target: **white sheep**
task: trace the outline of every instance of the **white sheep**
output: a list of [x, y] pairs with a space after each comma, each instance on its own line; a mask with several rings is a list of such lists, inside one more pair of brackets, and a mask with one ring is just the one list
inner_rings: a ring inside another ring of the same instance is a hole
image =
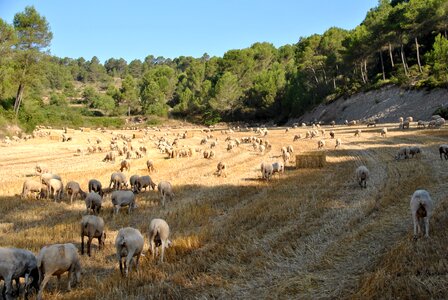
[[130, 212], [137, 207], [135, 200], [135, 195], [132, 191], [116, 190], [118, 191], [113, 191], [111, 195], [111, 200], [113, 205], [114, 213], [118, 214], [120, 207], [123, 207], [128, 206], [128, 213], [132, 213]]
[[262, 180], [263, 179], [264, 179], [268, 181], [271, 177], [273, 173], [273, 165], [271, 163], [267, 163], [263, 162], [261, 165]]
[[382, 128], [381, 131], [381, 135], [382, 137], [386, 137], [387, 136], [387, 132], [388, 132], [387, 128]]
[[39, 269], [41, 283], [37, 299], [42, 299], [42, 294], [47, 283], [52, 275], [57, 276], [59, 281], [61, 275], [67, 271], [69, 277], [67, 290], [71, 291], [71, 282], [74, 274], [77, 284], [80, 280], [81, 272], [81, 266], [77, 248], [71, 243], [66, 244], [55, 244], [43, 247], [40, 251], [37, 257], [37, 265]]
[[50, 193], [51, 193], [55, 202], [58, 200], [61, 200], [63, 195], [63, 184], [61, 180], [52, 178], [48, 181], [48, 185], [49, 193], [47, 194], [47, 198], [48, 198]]
[[87, 244], [87, 250], [88, 256], [91, 256], [91, 243], [93, 238], [97, 238], [99, 243], [98, 248], [104, 247], [106, 237], [106, 233], [104, 230], [104, 220], [100, 217], [91, 215], [87, 215], [82, 217], [81, 224], [81, 254], [84, 255], [84, 238], [86, 235], [88, 239]]
[[366, 166], [362, 165], [356, 169], [356, 177], [358, 182], [360, 186], [366, 188], [366, 183], [370, 175], [370, 173]]
[[226, 177], [227, 164], [222, 162], [219, 162], [217, 166], [216, 176], [217, 174], [217, 176], [221, 176]]
[[46, 186], [41, 183], [41, 182], [33, 180], [34, 179], [27, 179], [23, 184], [21, 197], [22, 199], [28, 196], [30, 192], [38, 193], [36, 195], [36, 200], [40, 195], [40, 193], [44, 190], [46, 190]]
[[425, 237], [429, 237], [429, 221], [432, 214], [433, 208], [433, 202], [429, 194], [426, 190], [416, 190], [411, 198], [410, 204], [411, 212], [413, 220], [414, 228], [414, 239], [417, 239], [417, 234], [421, 232], [421, 223], [423, 223], [425, 228]]
[[340, 138], [337, 138], [335, 142], [335, 149], [341, 146], [342, 144], [342, 142]]
[[151, 220], [149, 227], [149, 236], [150, 250], [154, 259], [158, 254], [158, 247], [161, 246], [161, 254], [160, 261], [163, 262], [165, 248], [167, 248], [171, 245], [171, 241], [168, 239], [170, 232], [169, 226], [165, 220], [156, 218]]
[[272, 164], [273, 170], [273, 174], [276, 173], [284, 173], [284, 163], [282, 162], [276, 162]]
[[[136, 261], [135, 265], [137, 271], [140, 257], [142, 253], [144, 244], [144, 239], [140, 231], [134, 228], [130, 227], [126, 227], [119, 230], [118, 234], [115, 241], [116, 253], [119, 264], [120, 271], [123, 276], [127, 277], [130, 268], [133, 261], [133, 257], [136, 257]], [[124, 273], [123, 268], [122, 258], [126, 256], [126, 260], [124, 262]]]
[[323, 140], [319, 140], [318, 143], [318, 149], [321, 149], [325, 147], [325, 141]]
[[78, 183], [74, 181], [69, 181], [66, 185], [66, 191], [68, 196], [69, 194], [70, 198], [70, 203], [72, 204], [73, 199], [78, 195], [84, 200], [87, 195], [87, 193], [83, 191], [80, 187], [79, 183]]
[[157, 187], [161, 198], [162, 206], [165, 207], [165, 203], [166, 197], [170, 197], [169, 198], [171, 202], [175, 194], [173, 192], [171, 183], [167, 181], [161, 181], [158, 185], [158, 187]]
[[7, 299], [11, 299], [13, 291], [12, 288], [12, 281], [15, 280], [18, 290], [20, 290], [19, 283], [20, 276], [25, 278], [25, 299], [27, 299], [30, 288], [34, 287], [37, 292], [39, 289], [39, 274], [37, 264], [37, 259], [33, 253], [25, 249], [9, 248], [0, 248], [0, 279], [4, 279], [4, 287], [2, 292]]
[[291, 158], [291, 154], [289, 152], [285, 151], [286, 152], [282, 152], [282, 158], [284, 162], [285, 165], [289, 162]]
[[122, 172], [115, 172], [111, 174], [110, 185], [109, 183], [109, 188], [112, 188], [112, 185], [115, 190], [118, 190], [124, 187], [125, 186], [127, 186], [126, 177]]

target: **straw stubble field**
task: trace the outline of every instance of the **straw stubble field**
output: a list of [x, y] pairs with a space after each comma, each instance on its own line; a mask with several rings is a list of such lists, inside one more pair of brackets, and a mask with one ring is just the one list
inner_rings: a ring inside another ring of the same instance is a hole
[[[219, 140], [215, 159], [209, 160], [197, 155], [190, 158], [166, 159], [146, 137], [143, 142], [150, 148], [145, 158], [131, 160], [131, 170], [125, 175], [147, 175], [146, 160], [152, 158], [158, 171], [150, 175], [155, 182], [168, 179], [174, 186], [175, 199], [163, 209], [159, 205], [157, 191], [149, 191], [137, 195], [138, 208], [130, 215], [124, 210], [114, 217], [109, 195], [104, 198], [104, 208], [100, 214], [104, 219], [108, 230], [105, 250], [98, 251], [96, 241], [93, 242], [92, 257], [82, 256], [82, 281], [70, 292], [66, 291], [66, 275], [58, 288], [56, 279], [51, 280], [44, 294], [45, 299], [138, 299], [157, 298], [180, 299], [207, 298], [356, 298], [445, 298], [448, 286], [447, 231], [448, 219], [445, 212], [448, 205], [448, 161], [439, 160], [438, 146], [448, 140], [448, 130], [391, 130], [396, 124], [387, 124], [390, 129], [387, 138], [380, 138], [379, 128], [364, 128], [361, 137], [354, 137], [355, 127], [340, 126], [333, 129], [343, 143], [340, 149], [334, 150], [334, 140], [326, 139], [327, 164], [321, 169], [296, 169], [293, 161], [288, 164], [285, 174], [276, 175], [269, 183], [261, 180], [260, 165], [262, 161], [273, 162], [280, 159], [280, 148], [289, 144], [298, 152], [316, 150], [318, 138], [292, 142], [294, 134], [303, 133], [308, 129], [270, 129], [267, 138], [274, 147], [263, 155], [254, 151], [251, 145], [245, 144], [228, 152], [224, 140], [226, 136], [219, 131], [211, 133]], [[80, 248], [79, 223], [85, 211], [84, 201], [77, 200], [71, 206], [66, 196], [59, 204], [49, 200], [19, 199], [22, 183], [32, 173], [37, 162], [45, 163], [53, 172], [60, 174], [64, 183], [75, 179], [86, 191], [88, 179], [97, 178], [107, 187], [112, 172], [118, 170], [120, 159], [113, 163], [101, 162], [106, 153], [74, 156], [77, 147], [87, 148], [87, 138], [100, 137], [106, 145], [112, 134], [94, 131], [81, 133], [76, 131], [71, 142], [62, 143], [45, 137], [0, 148], [2, 183], [0, 189], [0, 246], [25, 248], [37, 253], [43, 245], [70, 242]], [[138, 228], [145, 236], [145, 254], [138, 270], [125, 279], [120, 276], [115, 256], [114, 241], [118, 230], [126, 225]], [[427, 189], [435, 202], [435, 211], [430, 223], [430, 238], [413, 241], [409, 203], [412, 193], [419, 188]], [[173, 247], [167, 250], [165, 263], [154, 262], [148, 251], [147, 233], [150, 220], [155, 217], [164, 218], [171, 227]], [[392, 158], [399, 147], [413, 144], [422, 146], [423, 154], [419, 159], [396, 161]], [[361, 189], [355, 180], [354, 170], [364, 163], [372, 173], [366, 189]], [[197, 131], [193, 137], [180, 141], [180, 145], [207, 148], [198, 144], [205, 134]], [[227, 177], [218, 177], [213, 174], [220, 160], [228, 164]], [[149, 133], [158, 136], [168, 132], [168, 140], [186, 129], [182, 128]], [[250, 136], [250, 132], [235, 132], [232, 137]], [[136, 138], [132, 144], [141, 146]]]

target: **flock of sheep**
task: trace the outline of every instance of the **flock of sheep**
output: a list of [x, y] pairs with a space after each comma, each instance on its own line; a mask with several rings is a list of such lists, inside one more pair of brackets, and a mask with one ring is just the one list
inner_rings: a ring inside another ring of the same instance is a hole
[[[106, 237], [105, 221], [99, 216], [103, 203], [104, 195], [109, 193], [115, 216], [123, 206], [128, 208], [128, 213], [137, 208], [135, 195], [145, 190], [157, 189], [160, 196], [160, 204], [165, 208], [167, 199], [172, 200], [174, 196], [173, 187], [169, 181], [161, 181], [156, 185], [149, 175], [142, 176], [136, 175], [131, 176], [128, 181], [123, 171], [131, 171], [130, 159], [143, 157], [147, 152], [146, 146], [135, 149], [127, 137], [122, 137], [124, 144], [119, 144], [119, 136], [115, 136], [110, 142], [110, 150], [103, 159], [104, 162], [115, 161], [118, 156], [127, 156], [120, 163], [120, 170], [111, 174], [109, 186], [105, 189], [98, 179], [90, 179], [88, 183], [88, 192], [82, 190], [79, 183], [70, 180], [65, 186], [65, 190], [71, 202], [78, 197], [85, 199], [86, 213], [80, 223], [81, 248], [80, 253], [84, 254], [84, 237], [87, 237], [87, 255], [91, 256], [91, 244], [93, 239], [98, 239], [98, 249], [103, 248]], [[60, 277], [65, 271], [69, 273], [68, 290], [70, 290], [72, 281], [80, 282], [81, 266], [77, 248], [71, 243], [50, 245], [43, 247], [37, 256], [25, 249], [7, 248], [0, 248], [0, 279], [4, 280], [3, 294], [8, 298], [14, 294], [12, 282], [16, 281], [16, 290], [20, 290], [20, 278], [25, 277], [25, 298], [33, 287], [38, 293], [38, 299], [42, 299], [42, 293], [51, 276]], [[132, 263], [137, 270], [144, 244], [144, 237], [137, 228], [126, 227], [120, 229], [115, 240], [116, 255], [121, 275], [128, 276]], [[205, 129], [206, 136], [200, 142], [200, 146], [209, 145], [209, 149], [189, 147], [178, 147], [179, 139], [186, 139], [190, 134], [186, 132], [179, 135], [171, 142], [166, 135], [159, 137], [150, 137], [157, 149], [169, 158], [189, 157], [200, 151], [205, 159], [214, 159], [218, 142], [209, 129]], [[21, 197], [28, 197], [32, 192], [37, 199], [53, 197], [54, 201], [60, 201], [64, 194], [64, 186], [60, 176], [52, 173], [44, 165], [38, 164], [35, 170], [40, 180], [28, 179], [23, 183]], [[414, 238], [424, 229], [425, 236], [429, 237], [429, 221], [433, 208], [433, 203], [428, 192], [424, 190], [417, 190], [413, 195], [410, 202], [411, 211], [414, 224]], [[241, 131], [240, 127], [227, 130], [221, 133], [226, 135], [227, 151], [233, 151], [242, 144], [251, 144], [254, 150], [262, 155], [273, 148], [267, 138], [269, 132], [267, 128], [247, 129], [256, 135], [240, 138], [231, 138], [233, 131]], [[164, 220], [157, 217], [149, 223], [149, 249], [154, 259], [161, 247], [160, 261], [163, 262], [165, 249], [171, 245], [169, 224]], [[281, 160], [261, 163], [261, 179], [269, 181], [275, 173], [285, 173], [285, 167], [291, 160], [294, 150], [292, 145], [281, 147]], [[312, 129], [306, 132], [306, 138], [321, 137], [316, 144], [318, 149], [325, 149], [325, 129], [313, 124]], [[421, 154], [422, 150], [417, 145], [398, 149], [395, 159], [408, 159]], [[366, 166], [362, 165], [355, 169], [355, 179], [362, 188], [367, 188], [367, 182], [371, 174]], [[229, 168], [227, 163], [219, 161], [215, 175], [225, 177]], [[440, 158], [448, 161], [448, 145], [444, 144], [439, 147]], [[407, 129], [413, 120], [408, 117], [406, 120], [400, 119], [400, 129]], [[343, 144], [340, 138], [335, 138], [335, 131], [329, 131], [330, 139], [335, 139], [335, 149]], [[149, 173], [155, 171], [154, 161], [148, 159], [146, 166]], [[380, 132], [382, 137], [386, 137], [388, 128], [382, 128]], [[433, 123], [443, 125], [441, 118], [435, 118]], [[294, 135], [293, 142], [302, 139], [302, 135]], [[360, 128], [353, 133], [358, 138], [362, 133]], [[356, 121], [347, 122], [347, 126], [356, 125]], [[376, 126], [376, 122], [368, 122], [367, 126]], [[98, 139], [95, 143], [99, 144], [103, 142]], [[297, 128], [299, 124], [294, 124], [292, 128]], [[331, 126], [336, 125], [332, 121]]]

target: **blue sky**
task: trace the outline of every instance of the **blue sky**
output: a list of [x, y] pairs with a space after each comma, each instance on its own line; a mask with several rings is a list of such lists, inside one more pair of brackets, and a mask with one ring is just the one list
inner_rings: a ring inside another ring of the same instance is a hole
[[73, 1], [57, 0], [0, 0], [0, 18], [11, 24], [16, 13], [22, 12], [27, 5], [33, 5], [40, 14], [46, 18], [50, 25], [53, 35], [50, 52], [58, 57], [83, 58], [89, 60], [95, 55], [103, 62], [110, 58], [124, 58], [128, 63], [134, 59], [144, 59], [147, 55], [162, 56], [169, 58], [184, 56], [201, 57], [205, 52], [212, 56], [222, 56], [227, 50], [246, 48], [256, 42], [269, 42], [278, 47], [283, 45], [296, 43], [301, 36], [308, 36], [314, 33], [321, 33], [333, 26], [350, 29], [360, 24], [369, 9], [377, 5], [378, 0], [221, 0], [132, 0], [127, 1], [105, 0], [77, 0]]

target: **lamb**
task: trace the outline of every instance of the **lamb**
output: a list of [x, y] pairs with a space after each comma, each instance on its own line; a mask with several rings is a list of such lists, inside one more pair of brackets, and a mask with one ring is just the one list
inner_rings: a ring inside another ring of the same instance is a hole
[[417, 234], [421, 232], [421, 226], [423, 222], [425, 229], [425, 237], [428, 238], [429, 236], [429, 220], [432, 214], [433, 208], [433, 202], [427, 190], [421, 190], [416, 190], [411, 198], [410, 204], [411, 212], [413, 220], [414, 228], [414, 239], [417, 239]]
[[404, 159], [408, 159], [409, 157], [409, 149], [410, 151], [409, 147], [404, 147], [400, 148], [397, 152], [396, 157], [395, 155], [395, 160], [398, 160], [402, 158], [403, 157]]
[[[136, 257], [136, 270], [138, 269], [138, 265], [140, 257], [142, 253], [144, 244], [144, 239], [140, 231], [134, 228], [130, 227], [126, 227], [119, 230], [118, 234], [115, 241], [115, 245], [117, 254], [117, 258], [119, 262], [120, 271], [122, 276], [127, 277], [129, 272], [129, 270], [133, 261], [133, 257]], [[124, 264], [124, 273], [123, 270], [122, 257], [126, 257]]]
[[69, 277], [67, 290], [71, 291], [71, 281], [74, 274], [77, 283], [80, 281], [81, 271], [81, 266], [79, 256], [77, 252], [77, 248], [71, 243], [66, 244], [55, 244], [43, 247], [40, 251], [37, 258], [37, 264], [39, 271], [41, 283], [37, 299], [41, 300], [43, 291], [51, 276], [54, 275], [59, 278], [63, 273], [68, 272], [68, 277]]
[[410, 147], [409, 148], [409, 156], [410, 154], [411, 158], [414, 158], [415, 155], [421, 155], [422, 151], [420, 147], [416, 146], [412, 146]]
[[217, 176], [221, 176], [226, 177], [226, 175], [227, 165], [224, 163], [223, 162], [219, 162], [217, 166], [217, 170], [216, 172]]
[[102, 196], [92, 191], [88, 194], [87, 195], [85, 199], [86, 209], [86, 210], [87, 215], [91, 209], [94, 214], [99, 214], [100, 211], [102, 206]]
[[165, 248], [167, 248], [171, 245], [171, 241], [168, 239], [170, 232], [169, 226], [165, 220], [156, 218], [151, 220], [149, 227], [149, 236], [150, 250], [154, 260], [156, 255], [158, 255], [158, 251], [157, 247], [161, 245], [161, 253], [160, 262], [163, 262]]
[[335, 150], [338, 146], [339, 148], [342, 144], [342, 142], [340, 138], [338, 138], [337, 140], [336, 138], [335, 145]]
[[445, 160], [448, 160], [448, 144], [443, 144], [441, 145], [440, 145], [439, 149], [440, 159], [443, 160], [442, 157], [442, 153], [444, 156]]
[[46, 189], [46, 186], [42, 184], [43, 183], [31, 179], [27, 179], [23, 184], [21, 199], [23, 199], [28, 196], [30, 192], [32, 192], [37, 193], [36, 198], [36, 200], [39, 196], [42, 190]]
[[126, 160], [122, 160], [124, 161], [121, 161], [120, 166], [120, 172], [123, 172], [124, 169], [127, 169], [125, 170], [130, 171], [130, 162]]
[[111, 177], [109, 187], [110, 188], [113, 186], [114, 189], [117, 190], [122, 188], [125, 186], [127, 186], [126, 178], [124, 174], [120, 172], [115, 172], [111, 174]]
[[128, 191], [118, 190], [111, 193], [111, 200], [113, 205], [114, 213], [118, 214], [120, 207], [123, 207], [128, 206], [128, 213], [130, 214], [133, 209], [137, 208], [137, 206], [135, 200], [135, 195], [132, 191]]
[[366, 166], [362, 165], [356, 169], [356, 177], [358, 182], [360, 186], [366, 188], [366, 184], [367, 180], [369, 177], [370, 173]]
[[276, 173], [284, 173], [284, 163], [282, 162], [276, 162], [272, 164], [273, 170], [273, 174]]
[[274, 170], [273, 165], [269, 163], [264, 163], [264, 161], [261, 165], [262, 180], [263, 179], [269, 181], [272, 175]]
[[87, 195], [80, 187], [79, 183], [78, 183], [74, 181], [69, 181], [66, 185], [66, 189], [67, 195], [70, 195], [70, 202], [72, 205], [73, 199], [74, 197], [75, 199], [77, 195], [80, 195], [82, 199], [85, 199]]
[[167, 181], [161, 181], [158, 185], [158, 187], [157, 187], [160, 194], [162, 205], [164, 207], [165, 207], [165, 203], [166, 197], [170, 197], [169, 198], [171, 202], [175, 194], [173, 192], [171, 183]]
[[148, 160], [146, 163], [149, 174], [150, 173], [155, 171], [154, 165], [152, 160]]
[[[0, 248], [0, 279], [4, 279], [4, 285], [2, 293], [5, 298], [8, 299], [12, 298], [13, 291], [12, 282], [14, 279], [19, 290], [20, 290], [19, 283], [20, 276], [25, 278], [25, 299], [27, 299], [30, 288], [34, 287], [37, 292], [39, 289], [39, 273], [37, 265], [37, 259], [33, 253], [25, 249], [9, 248]], [[31, 282], [29, 277], [32, 277]]]
[[325, 147], [325, 141], [323, 140], [319, 140], [318, 143], [318, 149], [321, 149]]
[[387, 128], [382, 128], [381, 131], [381, 137], [386, 137], [388, 131]]
[[101, 182], [95, 179], [90, 179], [88, 183], [88, 189], [89, 193], [93, 191], [94, 192], [98, 193], [100, 196], [104, 196], [103, 195], [102, 185]]
[[81, 254], [84, 255], [84, 238], [86, 235], [88, 239], [87, 244], [87, 251], [89, 258], [91, 255], [91, 243], [93, 238], [97, 238], [99, 244], [98, 249], [104, 248], [105, 241], [106, 237], [106, 234], [104, 230], [104, 220], [100, 217], [95, 216], [91, 215], [85, 215], [82, 219], [80, 229], [81, 227]]
[[153, 189], [154, 191], [156, 186], [156, 185], [152, 180], [150, 176], [146, 175], [147, 176], [142, 176], [138, 177], [136, 183], [134, 187], [134, 192], [140, 192], [144, 187], [145, 191], [146, 191], [148, 187]]

